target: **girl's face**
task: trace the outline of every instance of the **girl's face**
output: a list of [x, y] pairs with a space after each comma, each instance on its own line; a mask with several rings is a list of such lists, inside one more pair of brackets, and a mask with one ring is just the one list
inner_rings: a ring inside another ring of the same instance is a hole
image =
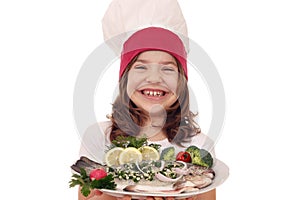
[[138, 56], [136, 60], [131, 67], [128, 73], [127, 93], [130, 98], [138, 107], [142, 108], [147, 111], [150, 112], [153, 107], [159, 105], [165, 108], [169, 107], [177, 100], [177, 96], [176, 92], [178, 80], [178, 67], [175, 58], [169, 54], [165, 52], [161, 51], [145, 51]]

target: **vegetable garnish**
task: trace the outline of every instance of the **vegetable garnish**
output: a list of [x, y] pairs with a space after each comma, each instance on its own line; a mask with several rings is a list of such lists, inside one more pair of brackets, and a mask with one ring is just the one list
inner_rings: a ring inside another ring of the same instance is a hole
[[149, 146], [155, 148], [158, 152], [160, 149], [161, 145], [159, 144], [152, 144], [152, 143], [148, 145], [147, 138], [148, 137], [142, 137], [138, 138], [133, 136], [119, 136], [114, 140], [112, 142], [112, 146], [108, 147], [108, 150], [113, 149], [111, 148], [119, 147], [123, 148], [132, 147], [139, 149], [141, 147], [145, 146]]
[[172, 145], [171, 147], [168, 147], [162, 150], [160, 157], [161, 160], [168, 161], [175, 161], [175, 149]]
[[[86, 171], [82, 168], [80, 170], [80, 174], [73, 174], [72, 177], [71, 181], [68, 183], [70, 184], [69, 187], [74, 187], [77, 185], [81, 186], [81, 193], [86, 197], [89, 195], [92, 189], [112, 189], [112, 190], [116, 188], [116, 185], [114, 181], [113, 175], [111, 174], [104, 176], [103, 170], [100, 174], [99, 171], [97, 171], [93, 170], [90, 175], [87, 175]], [[91, 175], [92, 173], [94, 174], [94, 173], [98, 175]], [[96, 179], [99, 178], [98, 180]]]
[[182, 152], [184, 151], [180, 152], [179, 152], [176, 157], [177, 162], [178, 161], [182, 161], [188, 163], [192, 162], [191, 161], [191, 157], [189, 153], [187, 152]]
[[107, 174], [105, 170], [101, 169], [96, 169], [92, 170], [89, 176], [91, 180], [98, 180], [103, 178], [107, 176]]
[[137, 138], [133, 136], [118, 136], [115, 140], [111, 141], [113, 142], [111, 143], [117, 147], [121, 147], [123, 148], [132, 147], [137, 148], [137, 149], [143, 146], [147, 145], [147, 138], [143, 137], [141, 138]]
[[191, 160], [192, 164], [193, 164], [206, 167], [209, 168], [211, 168], [213, 164], [213, 158], [212, 156], [207, 150], [203, 149], [199, 149], [199, 148], [195, 146], [191, 146], [187, 148], [186, 151], [187, 152], [190, 154], [191, 158]]
[[152, 147], [158, 151], [159, 153], [161, 145], [159, 144], [152, 144], [154, 143], [147, 145], [151, 147]]

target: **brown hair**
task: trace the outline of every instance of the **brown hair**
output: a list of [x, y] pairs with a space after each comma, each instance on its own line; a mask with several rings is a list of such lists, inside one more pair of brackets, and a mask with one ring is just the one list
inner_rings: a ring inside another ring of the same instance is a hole
[[[167, 117], [164, 125], [162, 129], [166, 134], [169, 141], [178, 145], [182, 147], [182, 143], [189, 142], [193, 136], [201, 132], [200, 128], [194, 120], [195, 114], [190, 111], [189, 106], [189, 92], [186, 79], [182, 68], [180, 63], [176, 60], [178, 68], [179, 77], [177, 90], [178, 98], [173, 105], [166, 109]], [[112, 114], [110, 118], [112, 122], [110, 138], [111, 141], [115, 139], [118, 136], [137, 136], [140, 132], [140, 127], [144, 125], [149, 118], [148, 114], [141, 108], [138, 108], [130, 99], [127, 93], [127, 89], [128, 73], [132, 65], [136, 60], [138, 56], [136, 56], [129, 64], [119, 82], [119, 94], [113, 104], [112, 110]]]

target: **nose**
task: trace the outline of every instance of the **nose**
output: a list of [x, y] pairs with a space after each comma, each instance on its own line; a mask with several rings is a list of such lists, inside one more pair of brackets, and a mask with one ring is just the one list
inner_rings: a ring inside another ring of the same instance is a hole
[[152, 66], [150, 70], [149, 70], [147, 74], [146, 81], [152, 83], [158, 83], [162, 81], [162, 76], [161, 78], [160, 69], [159, 71], [158, 67]]

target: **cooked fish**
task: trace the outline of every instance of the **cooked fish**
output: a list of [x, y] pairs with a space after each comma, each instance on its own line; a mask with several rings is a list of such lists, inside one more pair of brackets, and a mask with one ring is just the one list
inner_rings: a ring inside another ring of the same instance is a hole
[[210, 185], [213, 181], [215, 174], [213, 170], [203, 167], [185, 163], [180, 161], [166, 162], [161, 160], [155, 161], [143, 161], [139, 163], [131, 163], [118, 166], [114, 166], [110, 167], [100, 164], [85, 157], [81, 157], [71, 168], [76, 172], [80, 173], [80, 169], [84, 168], [88, 175], [93, 169], [100, 168], [106, 170], [106, 172], [114, 175], [114, 180], [117, 185], [117, 189], [135, 192], [167, 193], [179, 193], [193, 191]]

